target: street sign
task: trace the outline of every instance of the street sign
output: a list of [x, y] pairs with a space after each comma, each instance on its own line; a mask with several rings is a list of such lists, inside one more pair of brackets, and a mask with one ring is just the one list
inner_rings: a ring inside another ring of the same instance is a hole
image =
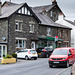
[[55, 41], [58, 41], [58, 36], [55, 36]]

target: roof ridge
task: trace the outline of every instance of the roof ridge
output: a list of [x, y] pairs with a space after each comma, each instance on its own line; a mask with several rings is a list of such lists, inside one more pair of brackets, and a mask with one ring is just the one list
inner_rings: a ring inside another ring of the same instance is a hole
[[18, 3], [14, 3], [9, 1], [5, 1], [5, 2], [13, 4], [17, 4]]
[[73, 25], [75, 25], [75, 23], [74, 22], [70, 20], [64, 19], [66, 21]]
[[51, 6], [53, 5], [43, 5], [39, 6], [31, 7], [33, 8], [42, 7]]

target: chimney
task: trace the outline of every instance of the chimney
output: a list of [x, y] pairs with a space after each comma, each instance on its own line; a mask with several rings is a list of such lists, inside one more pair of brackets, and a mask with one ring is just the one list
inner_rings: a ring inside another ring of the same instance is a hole
[[56, 0], [53, 0], [52, 5], [53, 5], [57, 4]]
[[42, 9], [42, 14], [46, 15], [46, 11], [44, 7]]
[[0, 1], [0, 16], [1, 14], [1, 4], [2, 4], [1, 0]]
[[58, 17], [58, 20], [63, 20], [64, 18], [64, 17], [63, 13], [60, 13]]
[[10, 1], [11, 3], [11, 0]]

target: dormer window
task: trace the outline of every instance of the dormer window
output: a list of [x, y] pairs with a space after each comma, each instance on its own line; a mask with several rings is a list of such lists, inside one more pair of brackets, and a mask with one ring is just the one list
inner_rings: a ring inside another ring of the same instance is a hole
[[50, 13], [50, 17], [52, 17], [53, 12], [51, 10]]
[[19, 15], [20, 14], [31, 15], [31, 14], [30, 10], [26, 7], [22, 7], [22, 8], [18, 10]]

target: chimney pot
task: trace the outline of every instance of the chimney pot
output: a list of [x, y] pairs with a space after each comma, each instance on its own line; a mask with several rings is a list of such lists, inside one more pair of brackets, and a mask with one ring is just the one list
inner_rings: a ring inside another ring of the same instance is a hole
[[56, 0], [53, 0], [52, 5], [53, 5], [57, 4]]

